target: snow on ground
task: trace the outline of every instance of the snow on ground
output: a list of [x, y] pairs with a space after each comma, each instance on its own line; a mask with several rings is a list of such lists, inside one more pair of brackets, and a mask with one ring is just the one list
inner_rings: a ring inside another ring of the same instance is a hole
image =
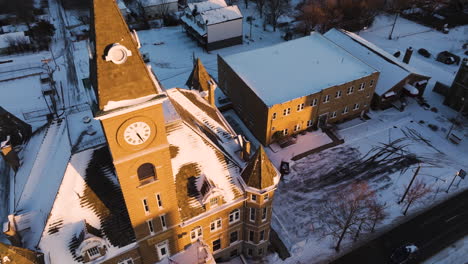
[[[271, 263], [324, 263], [337, 254], [333, 248], [334, 242], [330, 236], [322, 236], [322, 229], [319, 223], [320, 204], [335, 192], [340, 190], [357, 179], [367, 181], [371, 188], [377, 191], [379, 201], [386, 203], [389, 216], [377, 229], [387, 228], [407, 219], [402, 214], [402, 207], [397, 202], [414, 173], [417, 163], [412, 160], [414, 154], [421, 162], [422, 167], [418, 177], [431, 187], [432, 191], [422, 203], [412, 205], [409, 211], [409, 216], [468, 187], [468, 182], [457, 179], [447, 195], [445, 191], [457, 171], [461, 169], [468, 170], [468, 125], [456, 129], [464, 138], [461, 144], [455, 145], [445, 138], [451, 124], [448, 119], [455, 117], [458, 113], [442, 104], [443, 97], [431, 91], [436, 80], [451, 84], [458, 66], [444, 64], [437, 62], [433, 58], [427, 59], [420, 56], [415, 52], [410, 64], [414, 67], [426, 72], [433, 78], [426, 89], [425, 96], [432, 108], [436, 106], [437, 112], [423, 108], [413, 99], [408, 99], [408, 106], [404, 112], [391, 109], [370, 113], [371, 119], [365, 122], [353, 122], [349, 125], [344, 124], [338, 127], [338, 135], [346, 140], [344, 144], [306, 157], [291, 164], [292, 173], [286, 176], [280, 184], [274, 202], [274, 213], [273, 226], [287, 246], [291, 248], [292, 257], [282, 261], [275, 255], [268, 256]], [[388, 35], [391, 25], [391, 17], [378, 16], [374, 25], [365, 31], [361, 31], [361, 36], [392, 53], [397, 50], [404, 51], [409, 45], [415, 48], [424, 47], [434, 54], [445, 49], [461, 55], [461, 41], [466, 39], [467, 26], [452, 29], [448, 36], [436, 31], [430, 31], [425, 27], [400, 18], [395, 28], [393, 40], [388, 40]], [[395, 161], [378, 161], [374, 164], [366, 164], [363, 158], [366, 154], [375, 155], [377, 149], [391, 142], [405, 147], [405, 154]], [[347, 237], [342, 245], [343, 253], [353, 245]], [[427, 124], [437, 125], [439, 129], [433, 132]], [[364, 239], [370, 234], [364, 234], [360, 239]], [[366, 165], [373, 169], [362, 169]]]
[[468, 236], [464, 237], [451, 245], [430, 258], [423, 262], [423, 264], [451, 264], [455, 263], [464, 264], [468, 263], [467, 261], [468, 243]]
[[158, 78], [166, 88], [179, 87], [185, 87], [185, 84], [193, 67], [192, 56], [199, 57], [209, 73], [217, 80], [217, 54], [224, 56], [258, 48], [265, 47], [285, 41], [281, 37], [282, 32], [279, 30], [273, 33], [271, 27], [265, 32], [262, 27], [262, 20], [258, 17], [253, 3], [246, 10], [244, 4], [239, 2], [238, 6], [241, 11], [244, 18], [243, 27], [244, 36], [250, 35], [250, 26], [245, 19], [249, 16], [255, 17], [252, 28], [252, 41], [245, 38], [243, 44], [212, 51], [208, 53], [202, 48], [198, 46], [197, 42], [189, 37], [184, 31], [182, 26], [166, 27], [141, 31], [137, 31], [142, 47], [140, 50], [141, 54], [148, 53], [151, 61], [151, 65]]

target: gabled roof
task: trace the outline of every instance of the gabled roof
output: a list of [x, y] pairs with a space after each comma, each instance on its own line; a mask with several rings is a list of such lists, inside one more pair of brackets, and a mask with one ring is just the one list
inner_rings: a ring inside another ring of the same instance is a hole
[[422, 73], [410, 66], [400, 61], [392, 55], [354, 33], [343, 30], [331, 29], [324, 36], [354, 56], [376, 69], [380, 72], [379, 79], [376, 86], [375, 91], [378, 95], [382, 95], [392, 88], [402, 80], [411, 74], [423, 75]]
[[[140, 55], [138, 47], [137, 37], [130, 32], [125, 22], [115, 1], [111, 0], [93, 0], [93, 12], [94, 28], [92, 28], [91, 41], [95, 46], [90, 48], [94, 52], [93, 57], [90, 63], [90, 73], [94, 87], [97, 91], [99, 110], [104, 110], [106, 106], [110, 102], [116, 102], [141, 98], [158, 93], [158, 85], [150, 75], [151, 74]], [[126, 52], [117, 46], [113, 58], [124, 61], [123, 63], [117, 64], [111, 61], [106, 61], [106, 58], [112, 46], [119, 44], [123, 46], [129, 51]], [[125, 53], [130, 54], [125, 62]]]
[[198, 58], [190, 75], [186, 83], [187, 86], [192, 89], [195, 89], [201, 92], [202, 91], [208, 91], [209, 89], [208, 81], [212, 79], [211, 77], [206, 70], [200, 59]]
[[261, 144], [259, 148], [241, 174], [242, 178], [247, 186], [255, 188], [261, 190], [275, 185], [275, 179], [278, 175], [278, 173], [269, 159], [263, 147]]

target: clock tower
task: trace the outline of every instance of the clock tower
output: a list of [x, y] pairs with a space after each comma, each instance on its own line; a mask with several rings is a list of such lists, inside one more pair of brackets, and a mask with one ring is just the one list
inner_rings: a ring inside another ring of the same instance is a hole
[[97, 95], [97, 107], [95, 115], [102, 123], [126, 205], [139, 247], [139, 252], [145, 263], [153, 263], [178, 250], [170, 241], [175, 235], [171, 227], [180, 223], [169, 145], [167, 141], [163, 107], [166, 95], [162, 93], [157, 81], [143, 61], [138, 50], [140, 44], [136, 32], [130, 32], [114, 0], [94, 0], [93, 11], [94, 28], [91, 35], [90, 46], [92, 57], [90, 64], [91, 79]]

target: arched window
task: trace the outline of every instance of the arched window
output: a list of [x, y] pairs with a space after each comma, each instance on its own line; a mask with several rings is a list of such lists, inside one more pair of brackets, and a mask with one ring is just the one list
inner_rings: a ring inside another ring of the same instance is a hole
[[150, 163], [144, 163], [139, 167], [137, 171], [138, 177], [140, 181], [153, 180], [157, 179], [156, 178], [156, 173], [154, 165]]

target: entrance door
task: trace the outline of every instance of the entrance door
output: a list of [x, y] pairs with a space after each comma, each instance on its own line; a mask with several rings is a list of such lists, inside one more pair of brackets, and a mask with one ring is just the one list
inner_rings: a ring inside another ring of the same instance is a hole
[[325, 113], [325, 114], [320, 115], [318, 121], [318, 127], [320, 128], [324, 128], [327, 122], [328, 114], [329, 113]]
[[157, 252], [159, 259], [160, 260], [161, 260], [166, 257], [168, 257], [170, 253], [169, 252], [169, 247], [167, 239], [166, 241], [160, 243], [156, 245]]

